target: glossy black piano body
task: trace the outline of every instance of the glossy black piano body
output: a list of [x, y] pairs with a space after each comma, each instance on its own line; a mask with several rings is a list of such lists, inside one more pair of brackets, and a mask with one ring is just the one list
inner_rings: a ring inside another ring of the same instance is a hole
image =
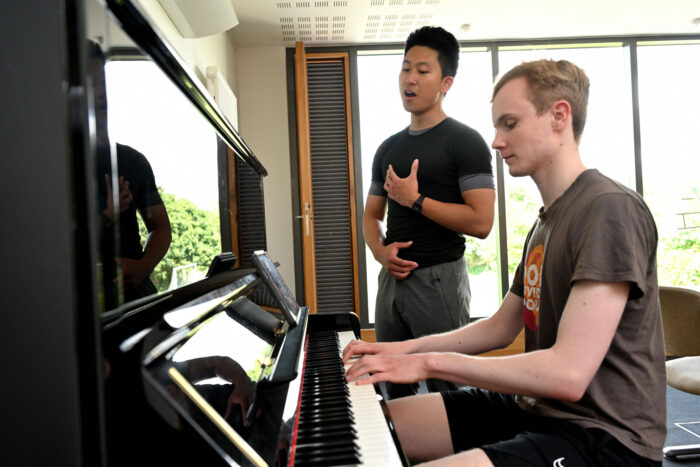
[[[104, 384], [106, 463], [110, 466], [159, 465], [287, 465], [296, 457], [295, 465], [361, 464], [363, 456], [352, 422], [333, 434], [332, 442], [319, 438], [317, 427], [328, 428], [322, 415], [334, 414], [343, 406], [325, 382], [316, 388], [303, 382], [301, 369], [313, 370], [314, 365], [307, 365], [306, 352], [314, 353], [314, 334], [348, 332], [359, 338], [359, 321], [353, 313], [327, 314], [311, 313], [305, 308], [291, 321], [283, 300], [276, 305], [283, 313], [268, 312], [270, 291], [277, 287], [267, 282], [267, 296], [260, 296], [266, 276], [252, 266], [229, 270], [234, 258], [224, 256], [214, 259], [206, 279], [172, 289], [106, 311], [100, 315], [102, 347], [106, 370]], [[104, 21], [115, 19], [115, 23], [144, 56], [149, 57], [203, 115], [238, 162], [262, 177], [268, 172], [223, 115], [195, 73], [188, 67], [132, 0], [94, 2], [105, 4]], [[333, 351], [320, 352], [335, 361], [334, 375], [344, 387], [339, 342]], [[233, 208], [219, 203], [221, 225], [228, 225]], [[313, 400], [319, 406], [302, 422], [298, 409], [307, 409]], [[371, 423], [387, 430], [383, 437], [391, 437], [385, 417]], [[222, 227], [222, 250], [232, 242]], [[331, 447], [319, 455], [319, 443]], [[252, 245], [240, 245], [239, 254]], [[277, 286], [287, 289], [278, 276]], [[220, 196], [230, 202], [228, 191]], [[305, 389], [312, 396], [300, 396]], [[381, 407], [373, 393], [374, 405]], [[256, 232], [265, 239], [265, 232]], [[347, 457], [348, 448], [354, 457]]]
[[[153, 326], [142, 329], [126, 320], [105, 330], [113, 353], [107, 356], [112, 371], [106, 383], [107, 405], [108, 465], [318, 465], [362, 465], [364, 456], [355, 432], [353, 410], [344, 380], [337, 333], [346, 331], [359, 338], [359, 321], [354, 313], [308, 314], [307, 308], [300, 308], [299, 325], [290, 328], [279, 313], [268, 311], [254, 303], [256, 290], [266, 286], [254, 270], [239, 270], [224, 274], [226, 283], [201, 294], [164, 313]], [[391, 434], [390, 420], [383, 419], [387, 432]], [[401, 448], [393, 447], [401, 458]]]

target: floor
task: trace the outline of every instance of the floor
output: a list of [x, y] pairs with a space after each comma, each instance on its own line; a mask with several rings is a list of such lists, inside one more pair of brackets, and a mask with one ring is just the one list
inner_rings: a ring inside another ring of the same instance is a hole
[[[688, 444], [700, 444], [700, 396], [689, 394], [675, 389], [671, 387], [667, 387], [667, 435], [666, 446]], [[663, 464], [664, 467], [681, 466], [685, 467], [692, 466], [700, 467], [700, 455], [691, 459], [672, 461], [664, 459]]]

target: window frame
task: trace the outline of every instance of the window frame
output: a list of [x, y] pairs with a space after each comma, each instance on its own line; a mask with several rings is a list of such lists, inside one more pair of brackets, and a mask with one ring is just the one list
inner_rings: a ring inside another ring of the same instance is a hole
[[[631, 93], [635, 186], [636, 192], [643, 196], [642, 144], [638, 85], [637, 52], [638, 46], [661, 45], [672, 45], [676, 43], [700, 43], [700, 34], [691, 34], [577, 37], [478, 41], [460, 41], [460, 49], [486, 48], [491, 52], [492, 80], [499, 76], [499, 52], [516, 48], [529, 49], [579, 47], [600, 47], [607, 44], [623, 47], [628, 54], [629, 65], [628, 76]], [[355, 149], [355, 202], [363, 200], [361, 137], [359, 115], [357, 60], [358, 54], [403, 52], [404, 43], [387, 43], [383, 44], [362, 44], [347, 46], [319, 46], [311, 45], [305, 48], [309, 53], [328, 52], [348, 52], [350, 60], [350, 81], [352, 105], [353, 144]], [[494, 161], [497, 196], [498, 257], [499, 295], [504, 297], [510, 286], [508, 270], [506, 210], [505, 205], [505, 180], [503, 162], [497, 157]], [[296, 122], [293, 117], [295, 105], [289, 90], [293, 90], [293, 48], [287, 48], [287, 61], [288, 93], [289, 122], [292, 172], [293, 215], [298, 217], [298, 186], [296, 160]], [[372, 328], [374, 324], [367, 321], [367, 279], [367, 272], [364, 259], [364, 248], [359, 248], [358, 257], [362, 328]], [[294, 238], [297, 297], [303, 301], [303, 277], [300, 273], [300, 242], [295, 231]], [[364, 207], [360, 201], [356, 207], [358, 243], [364, 240], [361, 230]]]

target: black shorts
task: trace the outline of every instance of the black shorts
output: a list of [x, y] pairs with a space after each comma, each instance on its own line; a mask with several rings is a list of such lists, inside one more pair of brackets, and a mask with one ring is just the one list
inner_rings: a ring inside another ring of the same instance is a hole
[[565, 467], [588, 466], [661, 466], [661, 462], [642, 457], [627, 448], [605, 431], [594, 428], [584, 428], [566, 421], [535, 415], [522, 410], [511, 396], [473, 388], [451, 391], [442, 394], [446, 409], [455, 453], [475, 448], [481, 448], [496, 467], [507, 466], [546, 466]]

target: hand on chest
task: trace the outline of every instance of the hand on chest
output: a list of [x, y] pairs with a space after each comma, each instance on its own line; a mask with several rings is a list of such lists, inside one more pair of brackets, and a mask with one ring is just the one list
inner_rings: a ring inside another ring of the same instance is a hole
[[419, 162], [416, 176], [419, 183], [450, 185], [457, 183], [457, 170], [447, 157], [442, 157], [436, 154], [413, 152], [409, 150], [406, 153], [387, 158], [384, 162], [383, 167], [384, 177], [390, 164], [398, 177], [405, 178], [410, 175], [413, 162], [416, 158]]

